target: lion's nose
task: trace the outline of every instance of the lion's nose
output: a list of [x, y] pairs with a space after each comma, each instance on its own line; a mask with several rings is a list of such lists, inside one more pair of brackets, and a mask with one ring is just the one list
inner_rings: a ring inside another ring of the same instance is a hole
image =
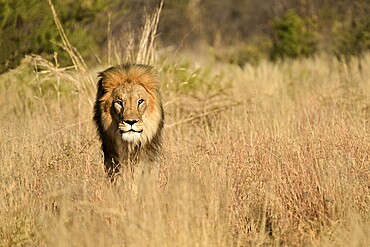
[[139, 121], [135, 119], [126, 119], [128, 120], [124, 120], [124, 122], [130, 125], [133, 125]]

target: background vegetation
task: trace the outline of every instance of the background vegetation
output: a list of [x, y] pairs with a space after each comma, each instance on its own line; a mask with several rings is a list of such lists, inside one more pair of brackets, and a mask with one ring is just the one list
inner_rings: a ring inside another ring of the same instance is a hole
[[[2, 34], [1, 55], [15, 47], [15, 53], [5, 59], [4, 73], [0, 75], [0, 209], [0, 246], [370, 246], [370, 81], [368, 45], [367, 1], [166, 1], [162, 10], [154, 10], [159, 4], [155, 1], [111, 1], [108, 5], [98, 0], [56, 2], [54, 15], [47, 2], [1, 1]], [[164, 152], [160, 165], [143, 174], [142, 164], [137, 167], [134, 180], [127, 171], [114, 183], [109, 182], [103, 171], [102, 152], [92, 120], [92, 110], [97, 72], [110, 65], [123, 61], [149, 62], [159, 70], [166, 121], [164, 135]], [[144, 18], [144, 8], [149, 14]]]
[[[200, 50], [213, 48], [214, 57], [243, 66], [246, 63], [255, 63], [267, 56], [274, 60], [278, 58], [309, 56], [324, 52], [334, 55], [338, 58], [348, 60], [350, 56], [360, 57], [370, 49], [370, 20], [369, 16], [370, 6], [368, 0], [330, 0], [318, 1], [296, 0], [267, 0], [262, 2], [257, 0], [233, 0], [229, 1], [217, 0], [166, 1], [158, 32], [158, 41], [161, 48], [172, 46], [176, 49], [195, 49]], [[55, 6], [58, 11], [58, 15], [71, 41], [90, 64], [96, 64], [106, 57], [109, 34], [117, 40], [116, 46], [122, 46], [133, 32], [138, 33], [143, 25], [145, 13], [151, 13], [158, 4], [158, 0], [139, 0], [117, 1], [87, 0], [75, 1], [55, 1]], [[49, 8], [48, 2], [35, 0], [25, 1], [1, 0], [0, 5], [0, 71], [4, 71], [17, 65], [24, 55], [29, 53], [44, 54], [51, 54], [55, 51], [61, 51], [60, 39]], [[69, 58], [61, 56], [60, 60], [66, 62]]]

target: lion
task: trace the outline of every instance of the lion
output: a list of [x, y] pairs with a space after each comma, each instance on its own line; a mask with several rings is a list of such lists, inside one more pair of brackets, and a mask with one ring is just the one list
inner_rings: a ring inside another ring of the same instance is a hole
[[111, 67], [98, 74], [97, 93], [94, 108], [94, 115], [93, 119], [102, 143], [105, 170], [111, 178], [119, 172], [121, 166], [127, 166], [132, 167], [139, 162], [152, 162], [158, 160], [161, 148], [162, 138], [162, 131], [164, 123], [164, 112], [160, 93], [158, 87], [158, 76], [153, 67], [147, 65], [137, 64], [124, 64]]

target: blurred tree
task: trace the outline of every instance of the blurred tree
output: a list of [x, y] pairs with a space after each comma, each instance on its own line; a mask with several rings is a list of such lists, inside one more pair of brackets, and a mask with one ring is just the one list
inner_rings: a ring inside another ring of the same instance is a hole
[[286, 12], [282, 17], [275, 19], [272, 23], [273, 38], [272, 36], [273, 45], [270, 54], [271, 58], [275, 60], [279, 58], [284, 59], [285, 57], [296, 58], [302, 56], [308, 56], [313, 55], [316, 50], [316, 45], [315, 32], [313, 31], [311, 22], [309, 21], [304, 22], [302, 18], [301, 18], [296, 14], [295, 10], [291, 9]]
[[[69, 61], [68, 57], [62, 51], [58, 44], [60, 40], [58, 31], [54, 23], [50, 8], [47, 1], [31, 0], [26, 1], [2, 0], [0, 3], [0, 73], [17, 65], [24, 55], [30, 53], [47, 54], [51, 54], [55, 51], [59, 52], [59, 57], [61, 62], [65, 62]], [[88, 58], [93, 58], [92, 54], [98, 43], [102, 40], [105, 35], [101, 35], [100, 30], [105, 33], [106, 25], [106, 19], [98, 18], [100, 16], [105, 16], [105, 10], [112, 4], [107, 4], [102, 0], [83, 0], [79, 1], [71, 0], [56, 1], [55, 8], [71, 42], [76, 46], [80, 53]]]
[[[214, 46], [215, 50], [230, 49], [234, 61], [239, 64], [249, 60], [250, 54], [256, 58], [266, 56], [266, 44], [273, 44], [273, 49], [269, 49], [270, 58], [308, 56], [317, 51], [323, 51], [342, 57], [360, 56], [369, 50], [369, 22], [370, 4], [369, 0], [262, 0], [165, 0], [164, 7], [158, 29], [158, 40], [160, 45], [181, 47], [186, 49], [203, 48], [207, 46]], [[122, 50], [125, 45], [125, 40], [131, 38], [132, 30], [136, 35], [141, 31], [145, 13], [151, 13], [161, 0], [113, 0], [109, 1], [99, 0], [70, 0], [54, 1], [55, 8], [71, 42], [89, 63], [96, 62], [95, 57], [106, 57], [108, 38], [113, 39]], [[47, 1], [33, 0], [24, 1], [10, 0], [0, 0], [0, 73], [17, 65], [19, 60], [27, 53], [35, 53], [47, 55], [57, 51], [60, 62], [68, 63], [69, 59], [56, 43], [60, 42], [58, 31], [55, 26]], [[272, 39], [265, 42], [255, 42], [255, 37]], [[111, 35], [107, 36], [109, 17]]]
[[334, 54], [339, 60], [343, 60], [349, 64], [350, 58], [355, 56], [358, 60], [358, 64], [360, 69], [362, 68], [361, 64], [361, 60], [365, 52], [370, 51], [370, 19], [366, 18], [367, 19], [359, 18], [355, 18], [345, 23], [344, 23], [335, 29], [334, 34], [336, 37], [334, 45]]

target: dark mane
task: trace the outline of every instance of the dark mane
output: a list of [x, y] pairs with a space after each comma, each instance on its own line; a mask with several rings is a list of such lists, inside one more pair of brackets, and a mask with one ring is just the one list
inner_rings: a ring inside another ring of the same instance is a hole
[[[102, 148], [104, 155], [104, 160], [105, 168], [109, 176], [112, 176], [119, 171], [119, 166], [128, 164], [121, 164], [123, 159], [128, 162], [134, 164], [144, 159], [152, 162], [158, 159], [161, 150], [162, 138], [162, 131], [164, 124], [164, 113], [158, 88], [158, 77], [152, 66], [139, 64], [121, 64], [121, 65], [110, 67], [98, 74], [97, 90], [96, 99], [94, 106], [94, 114], [93, 119], [102, 144]], [[157, 120], [160, 115], [160, 119], [157, 125], [155, 131], [147, 142], [134, 145], [123, 141], [119, 138], [117, 138], [118, 124], [113, 121], [108, 110], [109, 102], [113, 90], [119, 86], [124, 86], [130, 81], [132, 76], [135, 81], [140, 80], [140, 83], [144, 83], [144, 86], [155, 99], [156, 111]]]

